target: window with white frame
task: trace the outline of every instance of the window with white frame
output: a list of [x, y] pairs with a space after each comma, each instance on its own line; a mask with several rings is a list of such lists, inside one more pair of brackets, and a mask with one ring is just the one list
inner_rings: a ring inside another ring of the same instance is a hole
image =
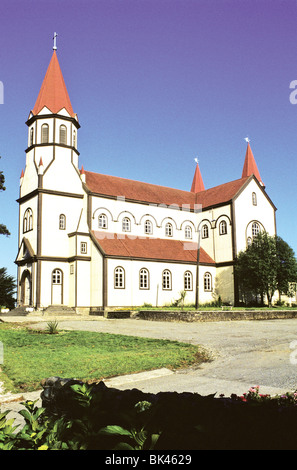
[[80, 247], [81, 245], [81, 254], [87, 254], [87, 242], [81, 242]]
[[185, 228], [185, 238], [188, 239], [192, 239], [192, 230], [191, 226], [187, 225]]
[[165, 229], [165, 235], [168, 237], [172, 237], [173, 235], [173, 228], [172, 224], [168, 222], [167, 224], [166, 222]]
[[259, 223], [255, 222], [252, 225], [252, 236], [253, 238], [257, 236], [258, 235], [260, 231], [260, 227]]
[[149, 289], [149, 272], [146, 268], [142, 268], [139, 273], [139, 288], [142, 289]]
[[59, 217], [59, 230], [65, 230], [66, 228], [66, 216], [64, 214], [60, 214]]
[[193, 277], [191, 272], [190, 271], [186, 271], [184, 274], [184, 290], [190, 291], [188, 290], [193, 290]]
[[146, 220], [144, 226], [144, 230], [145, 234], [152, 234], [153, 232], [153, 225], [151, 221], [150, 220]]
[[219, 234], [221, 235], [223, 235], [227, 234], [227, 222], [224, 220], [220, 222], [219, 227]]
[[100, 214], [98, 217], [98, 227], [101, 229], [107, 229], [107, 216], [104, 214]]
[[49, 141], [49, 128], [48, 124], [43, 124], [41, 127], [41, 143], [48, 143]]
[[121, 267], [116, 267], [114, 273], [114, 288], [117, 289], [124, 289], [125, 287], [125, 272], [123, 268]]
[[254, 191], [252, 194], [252, 204], [255, 206], [257, 206], [257, 195]]
[[166, 269], [166, 270], [163, 271], [162, 276], [162, 289], [165, 290], [171, 290], [172, 288], [172, 276], [170, 271]]
[[212, 278], [211, 274], [207, 272], [207, 273], [204, 274], [204, 291], [210, 292], [211, 290], [212, 292]]
[[73, 130], [73, 139], [72, 144], [75, 149], [76, 147], [76, 132], [77, 131]]
[[31, 127], [30, 132], [30, 141], [29, 145], [32, 146], [34, 142], [34, 131], [33, 127]]
[[25, 233], [33, 229], [33, 213], [31, 208], [27, 208], [24, 214], [23, 221], [23, 233]]
[[131, 222], [129, 218], [128, 217], [124, 217], [122, 223], [122, 231], [125, 232], [130, 232], [131, 230]]
[[59, 140], [60, 144], [66, 145], [67, 143], [67, 129], [65, 125], [60, 125], [59, 130]]
[[55, 269], [52, 273], [52, 284], [59, 285], [63, 284], [62, 283], [62, 271], [59, 269]]
[[202, 238], [208, 238], [209, 236], [209, 230], [207, 224], [205, 224], [202, 226], [202, 230], [201, 232]]

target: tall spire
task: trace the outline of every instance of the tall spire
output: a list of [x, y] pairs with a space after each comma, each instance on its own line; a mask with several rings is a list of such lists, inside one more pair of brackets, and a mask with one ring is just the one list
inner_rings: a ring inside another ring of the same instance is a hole
[[242, 174], [242, 178], [250, 176], [253, 174], [257, 179], [262, 186], [264, 186], [264, 183], [263, 183], [255, 160], [250, 146], [249, 139], [245, 139], [247, 142], [247, 147], [244, 164]]
[[201, 191], [204, 191], [205, 189], [202, 177], [197, 159], [195, 159], [196, 163], [196, 167], [194, 176], [191, 189], [191, 192], [197, 193]]
[[32, 113], [36, 115], [46, 106], [51, 112], [55, 114], [65, 108], [71, 117], [76, 117], [72, 107], [58, 60], [56, 50], [56, 36], [54, 36], [54, 41], [53, 54], [44, 79]]

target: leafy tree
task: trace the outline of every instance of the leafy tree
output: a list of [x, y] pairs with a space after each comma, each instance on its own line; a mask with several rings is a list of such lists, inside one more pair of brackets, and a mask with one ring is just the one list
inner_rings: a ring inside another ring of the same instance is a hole
[[[7, 188], [4, 185], [5, 181], [5, 177], [2, 171], [0, 171], [0, 191], [3, 191]], [[3, 234], [9, 237], [10, 233], [6, 226], [0, 223], [0, 234]]]
[[276, 239], [276, 245], [278, 261], [277, 282], [277, 289], [279, 293], [279, 300], [281, 300], [281, 295], [284, 294], [289, 296], [293, 296], [296, 291], [297, 275], [297, 261], [293, 250], [281, 237], [277, 236]]
[[272, 297], [277, 287], [277, 281], [278, 261], [275, 237], [271, 237], [265, 231], [258, 234], [253, 241], [248, 247], [246, 251], [239, 253], [236, 264], [235, 269], [241, 293], [243, 293], [246, 297], [251, 294], [257, 297], [260, 295], [263, 303], [264, 296], [267, 295], [268, 305], [271, 306]]
[[0, 268], [0, 305], [4, 306], [8, 308], [13, 309], [15, 305], [15, 299], [14, 297], [16, 285], [15, 280], [13, 277], [7, 274], [7, 269], [5, 268]]

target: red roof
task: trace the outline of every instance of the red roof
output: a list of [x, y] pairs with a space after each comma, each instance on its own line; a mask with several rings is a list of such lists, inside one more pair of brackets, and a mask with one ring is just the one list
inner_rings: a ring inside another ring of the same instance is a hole
[[257, 165], [255, 160], [249, 143], [248, 142], [245, 158], [243, 170], [242, 174], [242, 178], [251, 176], [253, 173], [255, 177], [256, 177], [259, 182], [263, 184], [260, 174], [258, 170]]
[[[192, 263], [197, 263], [197, 248], [198, 244], [193, 242], [186, 242], [175, 240], [134, 236], [94, 231], [93, 233], [100, 246], [106, 255], [127, 258], [136, 258], [156, 260], [162, 260]], [[200, 264], [215, 264], [214, 260], [200, 247]]]
[[66, 87], [57, 56], [56, 51], [54, 51], [43, 82], [32, 113], [36, 115], [46, 106], [52, 113], [56, 114], [64, 108], [67, 110], [71, 117], [75, 116]]
[[195, 193], [147, 183], [111, 176], [85, 171], [86, 179], [86, 184], [91, 192], [105, 196], [116, 197], [123, 197], [126, 199], [155, 204], [159, 204], [174, 205], [180, 208], [184, 207], [197, 208], [200, 203], [203, 208], [228, 202], [234, 197], [247, 180], [248, 178], [243, 178], [217, 186], [213, 188]]
[[204, 191], [205, 189], [201, 173], [199, 167], [198, 163], [197, 163], [195, 172], [192, 184], [191, 191], [192, 192], [197, 193], [201, 191]]
[[239, 179], [208, 189], [197, 194], [197, 202], [202, 205], [202, 208], [210, 207], [231, 201], [249, 178], [249, 177]]
[[184, 204], [194, 207], [195, 201], [195, 194], [190, 192], [152, 184], [113, 176], [111, 176], [85, 171], [86, 177], [86, 185], [91, 191], [97, 194], [118, 197], [124, 197], [127, 199], [134, 200], [156, 204], [177, 205], [180, 207]]

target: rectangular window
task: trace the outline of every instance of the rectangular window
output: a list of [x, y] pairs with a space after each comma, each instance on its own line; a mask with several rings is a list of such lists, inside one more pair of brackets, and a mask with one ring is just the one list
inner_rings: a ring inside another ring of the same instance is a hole
[[81, 242], [81, 252], [82, 254], [86, 254], [87, 252], [87, 243], [85, 242]]

